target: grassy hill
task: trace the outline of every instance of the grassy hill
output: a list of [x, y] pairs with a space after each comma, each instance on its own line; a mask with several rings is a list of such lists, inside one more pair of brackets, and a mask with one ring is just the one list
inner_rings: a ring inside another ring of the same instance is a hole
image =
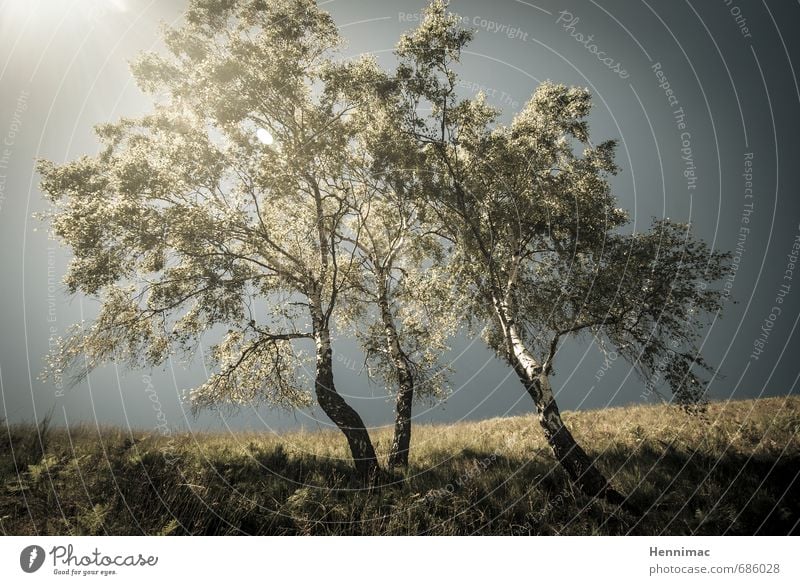
[[[345, 441], [338, 432], [291, 433], [278, 436], [250, 433], [161, 436], [151, 433], [87, 427], [56, 429], [41, 424], [42, 446], [36, 426], [12, 425], [0, 440], [0, 533], [9, 534], [627, 534], [783, 534], [799, 532], [800, 506], [800, 396], [709, 404], [706, 415], [690, 415], [670, 406], [638, 406], [564, 414], [578, 441], [598, 459], [603, 470], [643, 513], [634, 515], [576, 493], [552, 457], [533, 416], [415, 427], [409, 473], [378, 489], [364, 490], [352, 479]], [[389, 431], [372, 433], [380, 453], [389, 451]]]

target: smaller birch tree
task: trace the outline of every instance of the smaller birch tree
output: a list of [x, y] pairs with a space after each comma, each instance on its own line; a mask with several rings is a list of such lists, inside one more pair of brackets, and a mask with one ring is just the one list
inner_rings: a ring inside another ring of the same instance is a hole
[[349, 237], [344, 238], [353, 248], [360, 270], [349, 272], [353, 279], [345, 298], [349, 308], [345, 318], [359, 340], [366, 356], [366, 369], [370, 378], [382, 381], [389, 392], [396, 393], [394, 432], [388, 460], [389, 467], [407, 468], [411, 441], [412, 409], [415, 396], [442, 399], [447, 393], [447, 369], [441, 365], [441, 355], [448, 350], [446, 342], [457, 323], [450, 308], [456, 300], [449, 285], [449, 273], [443, 268], [444, 252], [440, 237], [430, 230], [423, 218], [427, 207], [420, 189], [418, 167], [422, 160], [413, 141], [402, 131], [397, 87], [371, 58], [342, 65], [342, 91], [362, 105], [352, 116], [350, 123], [356, 127], [353, 170], [350, 186], [352, 196]]
[[704, 386], [703, 372], [711, 370], [699, 351], [698, 342], [703, 323], [699, 316], [721, 310], [722, 293], [713, 286], [725, 274], [727, 257], [693, 238], [687, 226], [660, 219], [647, 234], [622, 235], [621, 228], [630, 221], [612, 194], [609, 177], [617, 172], [614, 141], [591, 142], [588, 121], [592, 98], [587, 90], [547, 82], [541, 85], [509, 125], [498, 124], [496, 111], [479, 95], [473, 99], [459, 99], [456, 66], [471, 35], [441, 0], [431, 2], [418, 28], [402, 38], [396, 50], [401, 62], [396, 75], [405, 97], [405, 128], [426, 155], [430, 216], [456, 245], [450, 264], [465, 279], [475, 301], [469, 314], [484, 325], [485, 342], [512, 367], [535, 405], [541, 426], [557, 460], [585, 493], [622, 503], [623, 497], [609, 484], [590, 455], [577, 443], [562, 419], [550, 381], [560, 345], [567, 336], [590, 334], [608, 341], [648, 379], [657, 377], [669, 385], [677, 401], [690, 404], [702, 398]]

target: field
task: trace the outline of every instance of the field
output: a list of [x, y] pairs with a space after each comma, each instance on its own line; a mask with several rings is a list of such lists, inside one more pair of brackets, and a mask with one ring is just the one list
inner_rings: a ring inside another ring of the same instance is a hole
[[[3, 426], [0, 447], [0, 530], [3, 534], [155, 534], [174, 535], [197, 534], [396, 534], [797, 534], [800, 515], [800, 397], [793, 396], [710, 404], [705, 415], [691, 415], [671, 406], [638, 406], [564, 414], [576, 437], [639, 512], [621, 510], [576, 492], [552, 457], [533, 416], [518, 417], [414, 428], [410, 470], [385, 479], [386, 484], [367, 491], [353, 478], [344, 439], [338, 432], [289, 433], [279, 436], [249, 433], [160, 436], [154, 433], [95, 427], [53, 428], [47, 424]], [[391, 438], [388, 431], [372, 433], [379, 451], [385, 455]]]

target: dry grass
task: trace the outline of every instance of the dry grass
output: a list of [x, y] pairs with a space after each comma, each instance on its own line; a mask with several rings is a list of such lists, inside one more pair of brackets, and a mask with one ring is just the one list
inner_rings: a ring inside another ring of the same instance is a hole
[[[345, 441], [337, 432], [289, 433], [279, 437], [252, 433], [179, 435], [169, 438], [111, 428], [80, 427], [56, 430], [47, 424], [10, 426], [0, 441], [0, 532], [7, 534], [656, 534], [782, 534], [798, 532], [800, 453], [800, 397], [782, 397], [711, 404], [703, 417], [666, 406], [638, 406], [564, 414], [575, 435], [613, 481], [643, 513], [637, 517], [577, 493], [555, 463], [533, 416], [415, 427], [410, 470], [405, 476], [396, 475], [380, 488], [364, 491], [353, 478]], [[389, 430], [372, 434], [378, 450], [385, 455], [390, 441]]]

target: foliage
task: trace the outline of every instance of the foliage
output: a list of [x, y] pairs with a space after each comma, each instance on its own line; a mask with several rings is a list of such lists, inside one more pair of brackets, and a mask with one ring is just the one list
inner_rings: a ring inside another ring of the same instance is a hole
[[438, 231], [455, 244], [450, 266], [473, 294], [469, 314], [482, 327], [488, 345], [514, 363], [521, 351], [544, 374], [550, 373], [563, 337], [589, 333], [613, 345], [650, 380], [656, 377], [668, 384], [677, 400], [689, 404], [703, 399], [702, 370], [712, 370], [702, 357], [697, 343], [703, 323], [699, 316], [720, 311], [722, 296], [716, 285], [726, 272], [728, 255], [714, 251], [691, 235], [689, 226], [658, 219], [647, 233], [622, 234], [629, 220], [612, 192], [611, 177], [619, 171], [614, 159], [616, 141], [592, 142], [588, 123], [592, 99], [588, 90], [545, 81], [508, 125], [497, 122], [498, 112], [487, 105], [482, 94], [468, 100], [458, 97], [457, 63], [471, 36], [440, 0], [430, 4], [418, 29], [402, 37], [397, 53], [401, 63], [395, 75], [405, 103], [404, 129], [416, 140], [425, 157], [428, 217]]
[[[47, 217], [55, 233], [75, 254], [66, 278], [69, 291], [99, 296], [103, 307], [94, 323], [78, 325], [53, 357], [51, 368], [57, 373], [75, 366], [78, 379], [103, 362], [114, 359], [134, 367], [158, 365], [174, 353], [193, 354], [204, 334], [214, 333], [219, 340], [209, 353], [216, 370], [208, 381], [190, 394], [195, 406], [266, 402], [290, 407], [308, 405], [309, 340], [327, 328], [337, 300], [354, 265], [341, 239], [351, 204], [347, 197], [352, 131], [346, 119], [357, 104], [343, 97], [336, 84], [354, 81], [331, 77], [332, 61], [339, 39], [333, 21], [310, 0], [248, 1], [192, 1], [183, 27], [164, 31], [169, 55], [145, 54], [132, 66], [138, 84], [153, 95], [155, 111], [138, 119], [126, 119], [96, 127], [103, 146], [101, 154], [58, 166], [41, 161], [42, 188], [54, 205]], [[276, 143], [257, 138], [266, 132]]]
[[397, 337], [396, 351], [419, 384], [416, 389], [424, 396], [442, 396], [446, 391], [446, 369], [441, 363], [441, 356], [447, 349], [447, 340], [457, 326], [451, 306], [458, 301], [451, 293], [449, 276], [444, 265], [445, 251], [439, 236], [429, 231], [425, 220], [426, 202], [418, 176], [421, 159], [412, 140], [403, 132], [399, 119], [402, 114], [396, 84], [369, 58], [340, 64], [331, 70], [331, 79], [342, 80], [340, 91], [360, 104], [348, 120], [354, 129], [353, 152], [359, 164], [354, 164], [348, 191], [352, 194], [351, 212], [347, 219], [348, 232], [341, 238], [351, 246], [359, 268], [348, 273], [351, 280], [343, 298], [344, 304], [337, 319], [359, 338], [366, 357], [366, 372], [372, 378], [382, 378], [390, 391], [398, 387], [397, 355], [392, 355], [392, 337]]

